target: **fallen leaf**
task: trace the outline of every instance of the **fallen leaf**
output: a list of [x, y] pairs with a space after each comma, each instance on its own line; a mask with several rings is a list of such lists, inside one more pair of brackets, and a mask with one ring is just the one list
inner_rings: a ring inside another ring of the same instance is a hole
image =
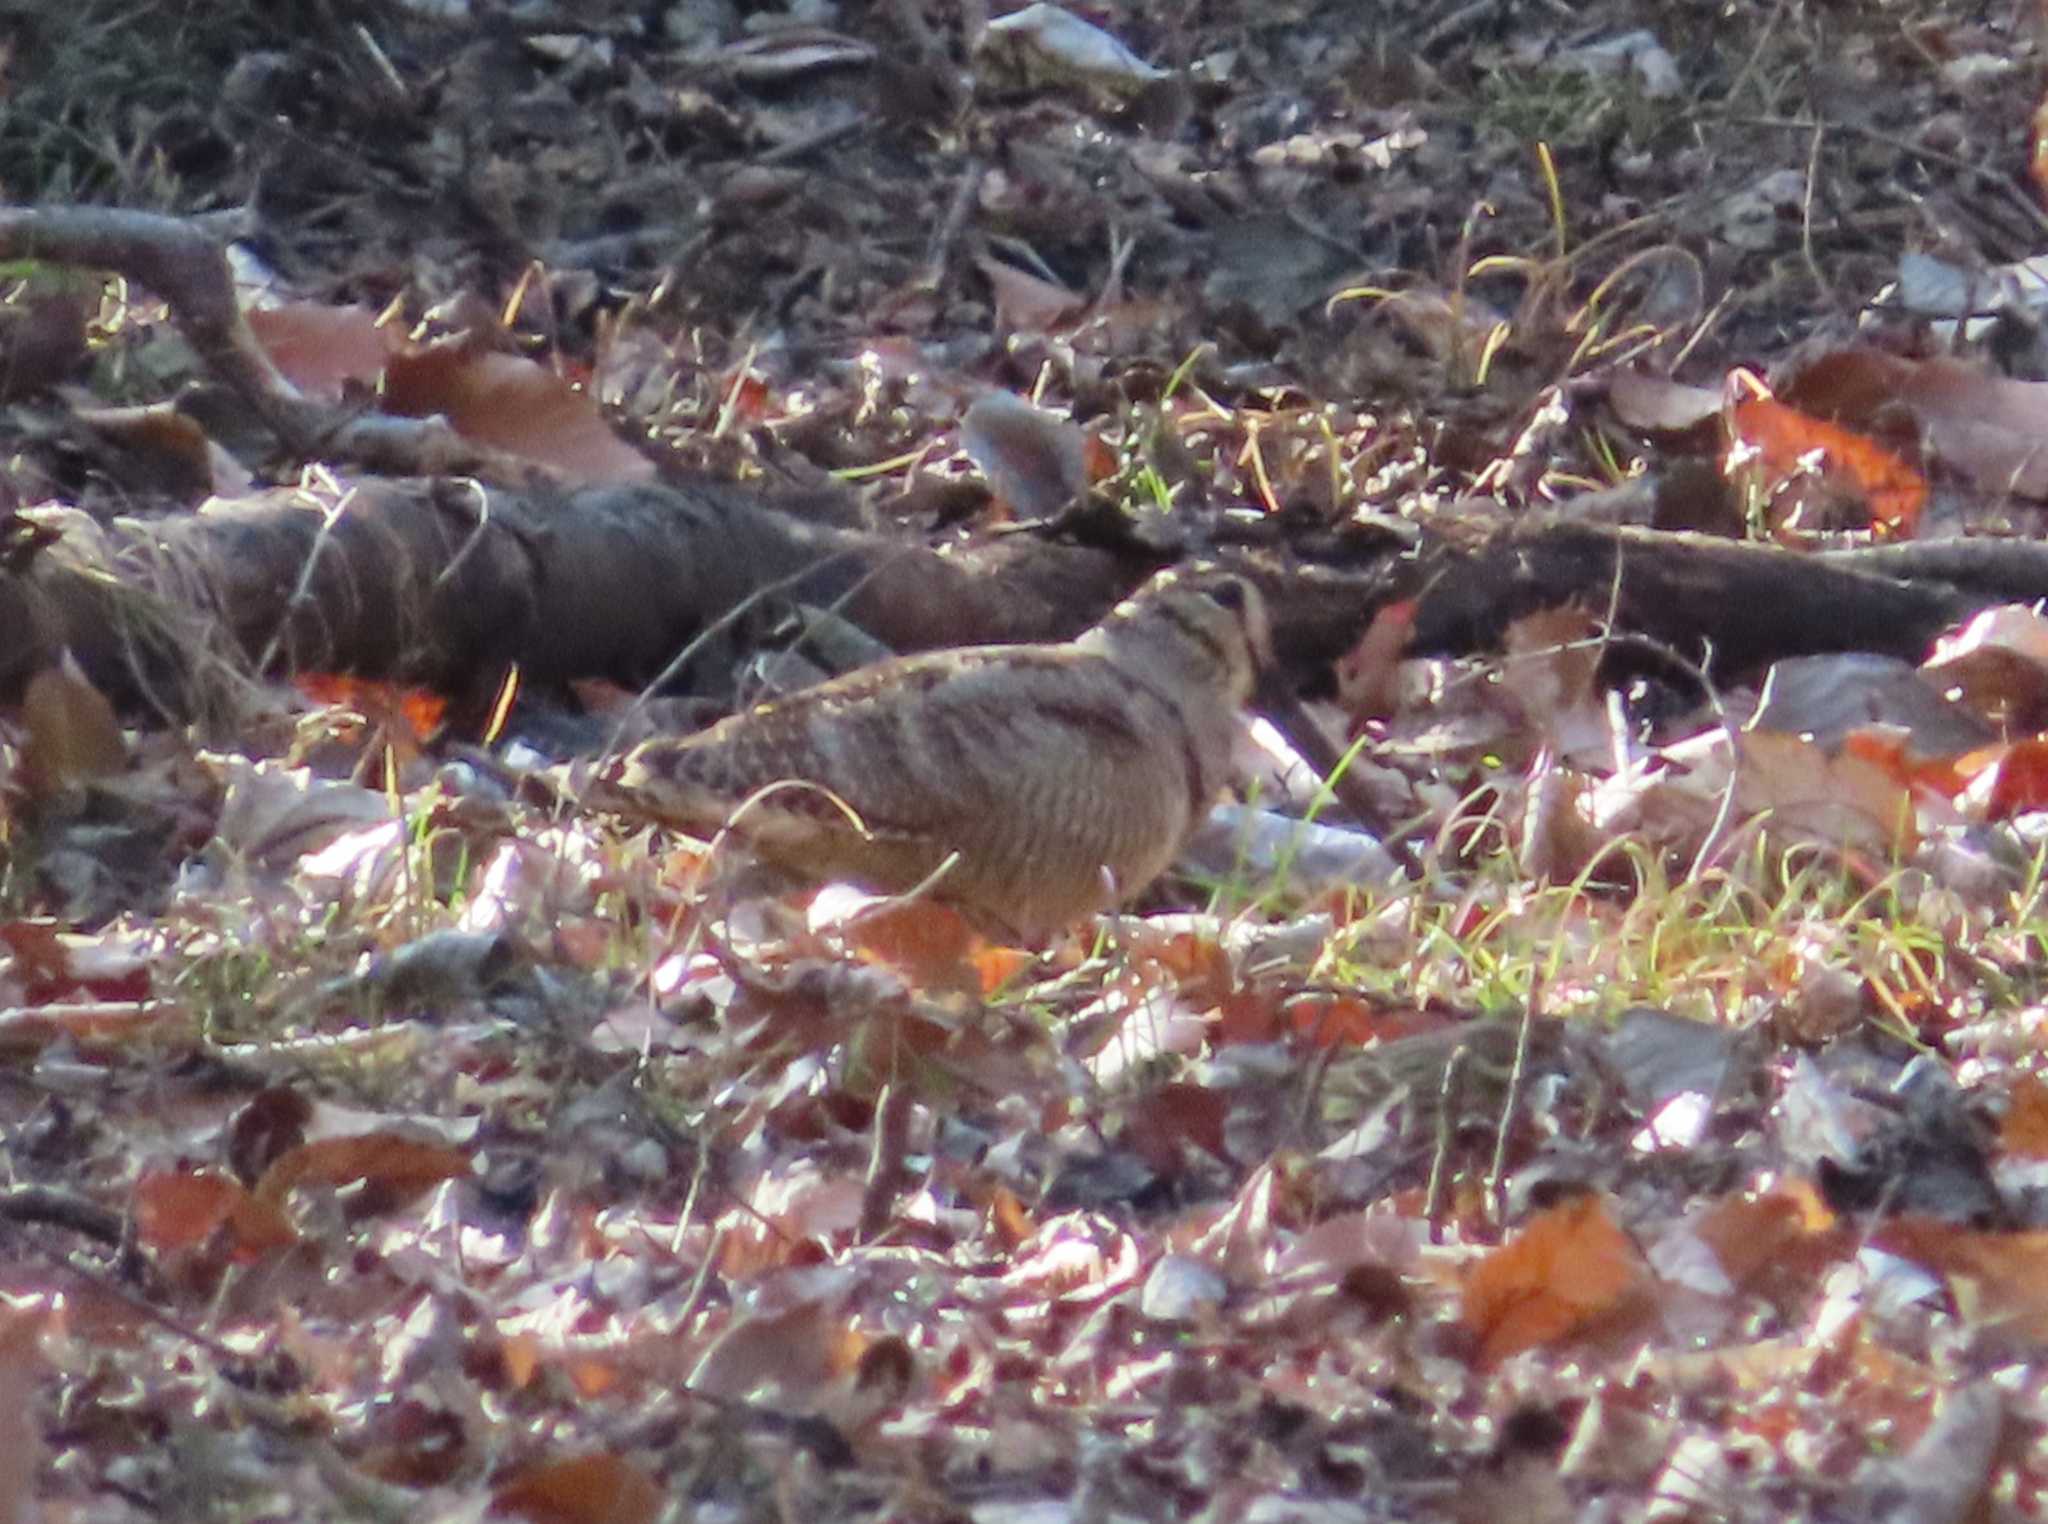
[[253, 1190], [265, 1202], [278, 1203], [296, 1186], [311, 1183], [338, 1185], [367, 1181], [410, 1191], [469, 1174], [472, 1162], [462, 1150], [384, 1132], [316, 1140], [285, 1152], [268, 1167]]
[[525, 1469], [498, 1487], [491, 1504], [494, 1512], [521, 1515], [532, 1524], [651, 1524], [659, 1516], [665, 1495], [641, 1469], [610, 1453], [595, 1453], [579, 1457], [545, 1462]]
[[574, 483], [616, 483], [651, 479], [654, 465], [613, 432], [590, 396], [535, 362], [457, 339], [432, 345], [411, 354], [394, 357], [385, 373], [384, 402], [389, 411], [410, 417], [443, 416], [462, 437], [547, 466]]
[[1999, 1145], [2005, 1152], [2032, 1159], [2048, 1158], [2048, 1084], [2036, 1075], [2022, 1073], [2012, 1084], [2005, 1113], [2000, 1122]]
[[367, 392], [376, 386], [389, 359], [404, 347], [404, 337], [393, 325], [378, 325], [376, 312], [359, 305], [333, 306], [296, 300], [267, 308], [255, 308], [247, 312], [248, 326], [281, 374], [302, 392], [322, 401], [338, 402], [352, 385]]
[[1730, 409], [1730, 427], [1734, 442], [1729, 455], [1730, 470], [1745, 451], [1754, 456], [1771, 484], [1813, 473], [1854, 493], [1865, 505], [1873, 521], [1904, 535], [1911, 534], [1928, 494], [1924, 478], [1893, 451], [1852, 430], [1803, 413], [1769, 397], [1740, 401]]
[[1396, 712], [1399, 696], [1398, 673], [1419, 608], [1419, 600], [1405, 599], [1382, 605], [1355, 646], [1336, 660], [1334, 667], [1338, 704], [1356, 724], [1388, 719]]
[[1538, 1215], [1516, 1236], [1490, 1253], [1467, 1273], [1461, 1294], [1461, 1318], [1479, 1339], [1478, 1364], [1490, 1367], [1521, 1351], [1557, 1343], [1616, 1310], [1643, 1281], [1643, 1266], [1634, 1244], [1613, 1222], [1600, 1198], [1588, 1194]]
[[269, 1203], [255, 1198], [233, 1178], [208, 1171], [171, 1170], [147, 1172], [137, 1180], [131, 1200], [139, 1242], [162, 1253], [197, 1249], [224, 1226], [231, 1228], [235, 1248], [246, 1258], [294, 1243], [298, 1236]]
[[37, 673], [27, 684], [22, 701], [23, 744], [20, 777], [31, 798], [46, 801], [91, 781], [118, 773], [127, 766], [127, 745], [112, 704], [96, 689], [67, 648], [56, 663]]
[[1007, 392], [991, 391], [971, 405], [961, 421], [961, 446], [988, 479], [991, 489], [1026, 519], [1050, 518], [1075, 502], [1088, 487], [1086, 436], [1078, 426]]

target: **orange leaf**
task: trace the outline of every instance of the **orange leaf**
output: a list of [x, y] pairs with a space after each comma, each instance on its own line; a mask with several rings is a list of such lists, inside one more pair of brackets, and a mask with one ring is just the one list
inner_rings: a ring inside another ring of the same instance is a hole
[[64, 1039], [92, 1046], [106, 1046], [147, 1036], [168, 1019], [183, 1015], [183, 1006], [159, 1000], [57, 1002], [0, 1010], [0, 1052], [32, 1052]]
[[184, 1250], [207, 1240], [227, 1219], [234, 1199], [244, 1188], [228, 1177], [207, 1173], [160, 1172], [143, 1175], [137, 1182], [133, 1194], [133, 1209], [138, 1239], [146, 1246], [163, 1251]]
[[1410, 1006], [1389, 1009], [1363, 997], [1342, 994], [1320, 995], [1298, 997], [1289, 1003], [1286, 1014], [1296, 1033], [1317, 1047], [1361, 1046], [1379, 1039], [1392, 1039], [1427, 1029], [1432, 1024]]
[[245, 1256], [295, 1243], [297, 1235], [272, 1207], [253, 1198], [236, 1180], [209, 1172], [164, 1171], [145, 1174], [135, 1185], [132, 1204], [139, 1241], [162, 1252], [189, 1249], [206, 1242], [223, 1225], [231, 1226], [237, 1248]]
[[616, 1388], [621, 1380], [621, 1372], [615, 1364], [606, 1360], [589, 1357], [571, 1357], [563, 1366], [564, 1373], [578, 1395], [587, 1399], [595, 1399]]
[[980, 994], [988, 997], [1003, 988], [1037, 961], [1029, 951], [983, 942], [969, 957], [968, 962], [980, 976]]
[[1284, 1018], [1280, 992], [1270, 985], [1240, 988], [1227, 996], [1218, 1009], [1218, 1018], [1211, 1032], [1211, 1041], [1218, 1046], [1248, 1042], [1263, 1042], [1271, 1040], [1279, 1033]]
[[469, 1157], [458, 1150], [389, 1133], [374, 1133], [320, 1140], [289, 1150], [270, 1165], [254, 1188], [258, 1199], [277, 1204], [293, 1187], [306, 1183], [344, 1184], [368, 1180], [404, 1189], [419, 1188], [470, 1173]]
[[1849, 1246], [1842, 1240], [1833, 1215], [1810, 1184], [1790, 1179], [1777, 1188], [1759, 1195], [1730, 1198], [1717, 1204], [1701, 1217], [1695, 1236], [1713, 1252], [1725, 1275], [1737, 1286], [1750, 1291], [1758, 1281], [1793, 1274], [1810, 1279], [1839, 1259]]
[[1537, 1216], [1518, 1235], [1482, 1259], [1468, 1274], [1463, 1287], [1461, 1317], [1480, 1340], [1479, 1364], [1492, 1365], [1516, 1353], [1556, 1342], [1615, 1310], [1642, 1280], [1641, 1262], [1633, 1244], [1612, 1221], [1599, 1197], [1586, 1195]]
[[1038, 1228], [1027, 1207], [1007, 1186], [997, 1184], [987, 1207], [987, 1215], [998, 1240], [1005, 1248], [1013, 1250], [1032, 1236]]
[[934, 902], [918, 900], [907, 902], [884, 902], [865, 906], [842, 924], [845, 938], [864, 960], [894, 968], [917, 986], [936, 989], [957, 988], [980, 990], [983, 976], [972, 960], [980, 937], [958, 913]]
[[1851, 487], [1862, 497], [1874, 521], [1910, 534], [1928, 494], [1924, 478], [1897, 454], [1864, 435], [1808, 415], [1771, 398], [1754, 398], [1735, 404], [1730, 411], [1730, 428], [1737, 441], [1759, 456], [1767, 472], [1777, 480], [1799, 475], [1817, 455], [1822, 473], [1836, 484]]
[[532, 1383], [539, 1371], [541, 1360], [541, 1351], [538, 1339], [530, 1333], [518, 1333], [503, 1337], [498, 1348], [499, 1362], [507, 1386], [514, 1391], [524, 1390]]
[[1953, 1224], [1922, 1217], [1899, 1217], [1876, 1228], [1871, 1239], [1880, 1248], [1916, 1262], [1942, 1275], [1948, 1282], [1966, 1327], [1998, 1326], [2006, 1336], [2036, 1343], [2048, 1338], [2048, 1231], [1988, 1233], [1962, 1230]]
[[2048, 1085], [2035, 1075], [2023, 1075], [2012, 1086], [2007, 1109], [2000, 1125], [2000, 1144], [2006, 1152], [2030, 1158], [2048, 1157]]
[[1907, 740], [1898, 731], [1872, 728], [1848, 732], [1843, 741], [1843, 752], [1876, 766], [1903, 788], [1922, 790], [1942, 798], [1953, 799], [1964, 787], [1965, 779], [1952, 759], [1918, 756], [1910, 750]]
[[2005, 745], [1984, 748], [1957, 760], [1956, 771], [1971, 778], [1967, 791], [1970, 803], [1988, 821], [1998, 821], [2048, 806], [2048, 738], [2035, 737]]
[[348, 675], [308, 672], [295, 675], [293, 685], [312, 702], [351, 709], [391, 734], [423, 742], [437, 733], [444, 722], [448, 700], [426, 689], [402, 686]]
[[531, 1466], [498, 1488], [492, 1503], [493, 1512], [520, 1514], [534, 1524], [653, 1524], [663, 1501], [661, 1490], [641, 1470], [615, 1455], [601, 1453]]

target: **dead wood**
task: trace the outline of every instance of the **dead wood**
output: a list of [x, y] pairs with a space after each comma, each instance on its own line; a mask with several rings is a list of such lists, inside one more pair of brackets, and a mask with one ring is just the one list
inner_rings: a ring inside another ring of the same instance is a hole
[[[807, 604], [835, 604], [898, 652], [980, 641], [1057, 639], [1086, 625], [1150, 568], [1126, 555], [1014, 536], [957, 557], [818, 522], [804, 505], [713, 482], [568, 490], [546, 487], [534, 465], [458, 438], [440, 422], [361, 413], [305, 398], [276, 370], [242, 318], [221, 246], [208, 229], [183, 219], [94, 208], [0, 209], [0, 254], [111, 269], [158, 293], [215, 378], [246, 403], [289, 453], [441, 479], [360, 483], [333, 500], [283, 491], [169, 522], [118, 520], [0, 574], [0, 701], [64, 645], [106, 691], [182, 720], [200, 710], [202, 652], [266, 672], [341, 671], [462, 691], [516, 666], [541, 684], [597, 675], [635, 686], [661, 675], [692, 640], [760, 592], [778, 589]], [[1413, 650], [1430, 655], [1492, 649], [1515, 616], [1570, 602], [1728, 675], [1789, 655], [1860, 649], [1917, 658], [1940, 630], [1988, 603], [2048, 596], [2048, 552], [2002, 541], [1815, 555], [1691, 535], [1550, 519], [1511, 526], [1478, 545], [1430, 540], [1409, 556], [1384, 545], [1352, 568], [1301, 566], [1272, 546], [1232, 558], [1275, 598], [1277, 641], [1292, 676], [1308, 676], [1347, 648], [1389, 597], [1418, 599]]]
[[1420, 599], [1412, 647], [1418, 654], [1451, 654], [1496, 648], [1509, 621], [1542, 608], [1574, 603], [1608, 620], [1613, 631], [1647, 637], [1727, 677], [1787, 656], [1862, 650], [1919, 660], [1939, 632], [1983, 607], [2017, 598], [2048, 597], [2048, 554], [2002, 541], [1986, 553], [1939, 545], [1815, 554], [1683, 533], [1552, 520], [1507, 528], [1473, 552], [1444, 545], [1418, 556], [1409, 579]]
[[0, 578], [0, 699], [6, 698], [57, 649], [69, 645], [95, 684], [131, 703], [139, 699], [180, 720], [201, 709], [204, 652], [262, 672], [340, 671], [461, 691], [516, 664], [535, 683], [601, 675], [635, 687], [659, 675], [703, 629], [765, 589], [811, 605], [834, 605], [896, 649], [908, 651], [961, 642], [1059, 638], [1084, 626], [1121, 592], [1129, 576], [1110, 555], [1014, 538], [986, 547], [970, 561], [871, 535], [813, 524], [766, 505], [759, 495], [726, 485], [601, 487], [557, 496], [446, 482], [365, 482], [328, 501], [304, 491], [279, 491], [178, 519], [118, 519], [101, 528], [78, 514], [61, 544]]
[[216, 380], [236, 395], [294, 459], [339, 461], [393, 474], [461, 473], [510, 482], [531, 480], [542, 473], [535, 465], [460, 437], [440, 418], [402, 418], [325, 404], [304, 395], [284, 377], [257, 341], [240, 308], [222, 245], [205, 224], [186, 219], [106, 207], [59, 206], [55, 207], [0, 207], [0, 259], [39, 261], [114, 272], [163, 298], [177, 327]]

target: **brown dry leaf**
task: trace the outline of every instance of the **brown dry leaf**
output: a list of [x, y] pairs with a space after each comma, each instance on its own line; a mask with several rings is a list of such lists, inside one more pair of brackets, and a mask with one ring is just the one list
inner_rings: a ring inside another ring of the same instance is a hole
[[1512, 621], [1504, 634], [1503, 679], [1516, 704], [1544, 737], [1562, 752], [1589, 743], [1603, 748], [1607, 740], [1607, 725], [1596, 674], [1603, 653], [1594, 638], [1598, 632], [1597, 621], [1583, 609], [1564, 606], [1537, 611]]
[[187, 1008], [169, 1000], [52, 1002], [0, 1011], [0, 1053], [28, 1054], [65, 1039], [90, 1048], [121, 1044], [156, 1035], [165, 1022], [184, 1018]]
[[1944, 692], [1957, 689], [1961, 702], [2010, 734], [2048, 729], [2048, 620], [2039, 609], [2023, 605], [2007, 605], [1979, 612], [1959, 631], [1942, 637], [1920, 670]]
[[356, 1461], [366, 1472], [384, 1481], [416, 1489], [448, 1485], [463, 1475], [471, 1463], [473, 1446], [461, 1419], [446, 1409], [410, 1397], [372, 1406], [368, 1419], [352, 1446]]
[[222, 1226], [230, 1227], [238, 1258], [254, 1257], [296, 1242], [297, 1234], [268, 1201], [259, 1200], [233, 1179], [213, 1172], [170, 1170], [145, 1173], [134, 1185], [132, 1208], [139, 1242], [162, 1253], [189, 1250], [206, 1243]]
[[547, 466], [569, 482], [587, 484], [641, 481], [653, 477], [654, 465], [613, 433], [591, 397], [544, 367], [522, 357], [495, 352], [462, 340], [436, 343], [409, 355], [395, 356], [385, 372], [384, 401], [390, 411], [408, 416], [442, 415], [462, 437]]
[[810, 1165], [799, 1163], [766, 1177], [756, 1188], [752, 1201], [721, 1218], [722, 1251], [717, 1267], [720, 1273], [735, 1279], [746, 1279], [768, 1268], [785, 1265], [812, 1241], [828, 1245], [851, 1235], [860, 1221], [863, 1185], [858, 1177], [849, 1173], [825, 1173]]
[[1834, 1216], [1811, 1186], [1795, 1178], [1763, 1194], [1729, 1198], [1711, 1207], [1693, 1229], [1695, 1236], [1711, 1250], [1727, 1278], [1737, 1287], [1773, 1297], [1805, 1295], [1821, 1272], [1838, 1261], [1853, 1245], [1838, 1228]]
[[348, 1184], [360, 1181], [381, 1184], [405, 1193], [469, 1174], [472, 1166], [468, 1155], [460, 1150], [387, 1132], [318, 1140], [288, 1151], [271, 1164], [255, 1187], [256, 1196], [267, 1203], [278, 1204], [296, 1186], [307, 1183]]
[[0, 945], [9, 957], [0, 968], [9, 978], [8, 992], [11, 998], [26, 1001], [52, 998], [76, 989], [84, 981], [73, 956], [80, 939], [64, 934], [61, 923], [51, 918], [25, 918], [0, 922]]
[[1553, 1344], [1617, 1311], [1643, 1281], [1643, 1266], [1634, 1244], [1614, 1223], [1600, 1198], [1589, 1194], [1538, 1215], [1512, 1239], [1487, 1255], [1465, 1276], [1461, 1300], [1461, 1319], [1479, 1338], [1478, 1364], [1489, 1367], [1521, 1351]]
[[1615, 376], [1608, 385], [1608, 402], [1623, 423], [1642, 432], [1662, 434], [1687, 433], [1718, 422], [1722, 407], [1722, 396], [1717, 388], [1685, 384], [1633, 370]]
[[[1833, 844], [1887, 854], [1895, 847], [1908, 854], [1917, 842], [1918, 830], [1909, 789], [1882, 767], [1846, 750], [1831, 756], [1813, 741], [1794, 735], [1751, 729], [1742, 738], [1736, 803], [1743, 816], [1770, 813], [1772, 827]], [[1717, 734], [1708, 743], [1718, 748], [1726, 740]], [[1719, 781], [1710, 784], [1710, 795], [1718, 793]]]
[[1785, 401], [1852, 426], [1872, 421], [1886, 408], [1903, 406], [1919, 424], [1927, 454], [1961, 471], [1985, 492], [2040, 499], [2048, 494], [2048, 383], [2002, 379], [1961, 361], [1939, 358], [1916, 361], [1867, 348], [1850, 347], [1827, 354], [1806, 367], [1779, 393]]
[[404, 348], [404, 338], [393, 325], [378, 326], [376, 313], [361, 305], [331, 306], [294, 300], [271, 308], [251, 309], [247, 314], [248, 325], [281, 374], [302, 392], [321, 401], [338, 402], [352, 386], [367, 391], [375, 387], [389, 360]]
[[17, 402], [66, 380], [87, 356], [87, 318], [90, 304], [82, 293], [71, 291], [56, 291], [0, 305], [0, 403]]
[[1355, 646], [1334, 664], [1338, 706], [1357, 724], [1391, 718], [1397, 710], [1400, 694], [1399, 671], [1419, 607], [1419, 600], [1407, 599], [1388, 603], [1380, 608]]
[[390, 801], [382, 792], [348, 783], [315, 778], [310, 770], [268, 761], [254, 763], [230, 757], [217, 764], [227, 788], [215, 831], [219, 841], [257, 869], [282, 873], [296, 868], [304, 858], [324, 851], [347, 838], [367, 839], [395, 825]]
[[1047, 519], [1066, 509], [1088, 489], [1087, 437], [1077, 425], [1007, 392], [990, 391], [971, 405], [961, 421], [961, 447], [982, 471], [996, 495], [1027, 519]]
[[811, 1409], [835, 1380], [856, 1369], [865, 1343], [835, 1302], [813, 1298], [781, 1311], [743, 1316], [713, 1342], [687, 1378], [689, 1390], [711, 1397]]
[[664, 1499], [661, 1489], [642, 1470], [614, 1454], [597, 1453], [569, 1459], [545, 1462], [525, 1469], [498, 1487], [492, 1502], [493, 1512], [519, 1515], [533, 1524], [654, 1524]]
[[1230, 1111], [1230, 1098], [1222, 1091], [1189, 1082], [1167, 1082], [1156, 1087], [1135, 1101], [1127, 1114], [1124, 1139], [1162, 1178], [1178, 1178], [1186, 1169], [1185, 1147], [1192, 1146], [1225, 1164], [1233, 1163], [1225, 1142], [1225, 1127]]
[[39, 671], [27, 684], [22, 703], [22, 722], [25, 730], [20, 777], [31, 798], [48, 800], [91, 781], [117, 774], [127, 766], [127, 745], [112, 704], [93, 686], [67, 647], [56, 664]]
[[31, 1524], [54, 1515], [42, 1513], [36, 1502], [36, 1479], [46, 1454], [42, 1426], [38, 1419], [40, 1391], [46, 1366], [39, 1341], [48, 1315], [45, 1305], [0, 1306], [0, 1524]]
[[1027, 273], [1007, 263], [982, 255], [974, 261], [989, 281], [994, 295], [995, 321], [998, 331], [1042, 333], [1051, 331], [1059, 322], [1079, 312], [1085, 299], [1062, 286]]
[[2006, 1153], [2028, 1158], [2048, 1158], [2048, 1085], [2035, 1075], [2023, 1074], [2013, 1082], [1999, 1130], [1999, 1146]]
[[1537, 755], [1524, 788], [1523, 805], [1513, 840], [1517, 862], [1525, 876], [1536, 882], [1569, 882], [1579, 877], [1607, 851], [1613, 839], [1593, 826], [1586, 805], [1595, 785], [1585, 773], [1559, 765], [1547, 750]]
[[1288, 1236], [1281, 1230], [1299, 1223], [1306, 1203], [1300, 1199], [1301, 1184], [1283, 1156], [1272, 1157], [1252, 1171], [1226, 1209], [1186, 1246], [1189, 1255], [1241, 1283], [1251, 1284], [1260, 1278]]
[[2048, 1340], [2048, 1230], [2006, 1233], [1968, 1231], [1929, 1217], [1900, 1217], [1877, 1227], [1871, 1240], [1879, 1247], [1920, 1264], [1946, 1278], [1963, 1322], [1976, 1328], [1992, 1328], [2009, 1338], [2035, 1345]]
[[982, 939], [964, 918], [948, 907], [929, 901], [883, 901], [868, 903], [841, 923], [840, 931], [848, 946], [864, 960], [888, 967], [903, 976], [913, 988], [982, 992], [983, 974], [974, 960]]
[[128, 472], [164, 495], [195, 501], [211, 494], [234, 498], [254, 490], [254, 476], [172, 401], [131, 407], [80, 408], [74, 416], [103, 442], [118, 449], [126, 457]]

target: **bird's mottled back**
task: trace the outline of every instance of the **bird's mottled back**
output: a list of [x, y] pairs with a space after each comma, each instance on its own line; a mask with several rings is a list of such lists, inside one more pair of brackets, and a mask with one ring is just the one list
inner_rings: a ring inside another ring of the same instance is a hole
[[732, 717], [693, 737], [650, 740], [625, 758], [616, 782], [652, 813], [680, 824], [715, 829], [749, 801], [736, 827], [766, 857], [809, 876], [848, 878], [889, 892], [910, 888], [957, 854], [937, 886], [938, 896], [1016, 932], [1046, 931], [1144, 888], [1171, 862], [1225, 778], [1237, 716], [1270, 649], [1265, 610], [1256, 589], [1239, 576], [1200, 572], [1162, 574], [1076, 640], [1060, 644], [978, 647], [889, 661]]

